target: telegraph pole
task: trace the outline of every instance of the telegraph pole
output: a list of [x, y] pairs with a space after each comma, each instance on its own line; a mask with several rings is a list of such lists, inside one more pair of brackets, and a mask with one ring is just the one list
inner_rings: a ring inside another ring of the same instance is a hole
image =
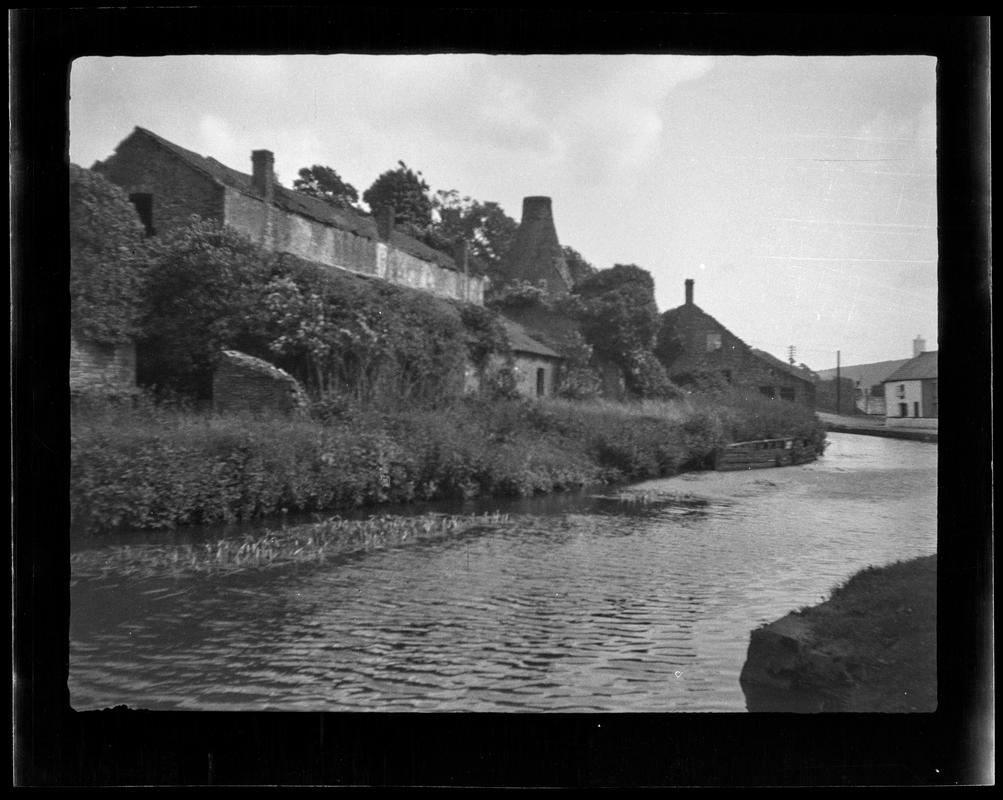
[[840, 351], [837, 349], [836, 393], [836, 413], [840, 414], [840, 386], [841, 382], [840, 365]]

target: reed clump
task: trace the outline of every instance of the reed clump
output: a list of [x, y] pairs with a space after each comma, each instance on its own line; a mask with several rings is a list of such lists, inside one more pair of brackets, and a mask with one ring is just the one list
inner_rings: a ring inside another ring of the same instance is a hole
[[246, 534], [241, 537], [215, 539], [199, 543], [122, 546], [80, 552], [71, 556], [71, 566], [75, 579], [100, 577], [109, 574], [136, 578], [231, 573], [292, 564], [319, 564], [347, 554], [397, 547], [422, 541], [446, 538], [499, 528], [512, 522], [508, 514], [494, 513], [477, 515], [425, 514], [414, 516], [379, 515], [360, 520], [345, 519], [337, 516], [314, 523], [266, 531], [257, 535]]

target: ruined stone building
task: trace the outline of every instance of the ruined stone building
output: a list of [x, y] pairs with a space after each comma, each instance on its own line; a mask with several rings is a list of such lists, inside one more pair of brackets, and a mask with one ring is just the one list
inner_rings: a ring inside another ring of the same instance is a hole
[[752, 348], [694, 303], [694, 281], [688, 278], [685, 282], [685, 303], [663, 314], [663, 343], [661, 356], [671, 379], [680, 383], [700, 374], [716, 376], [737, 387], [756, 391], [770, 398], [791, 401], [810, 407], [814, 407], [814, 382], [802, 371], [763, 351]]
[[566, 294], [571, 291], [573, 280], [558, 238], [553, 218], [551, 198], [543, 196], [530, 196], [523, 199], [522, 218], [512, 246], [504, 259], [504, 271], [509, 280], [526, 282], [536, 285], [543, 284], [551, 294]]
[[319, 199], [280, 186], [275, 178], [273, 153], [258, 149], [251, 154], [252, 174], [243, 173], [181, 147], [141, 127], [136, 127], [108, 159], [92, 167], [126, 191], [150, 235], [185, 225], [193, 214], [217, 221], [244, 234], [267, 249], [290, 254], [315, 263], [375, 277], [451, 299], [482, 304], [486, 279], [465, 269], [466, 264], [394, 228], [391, 214], [378, 220], [348, 209], [336, 208]]

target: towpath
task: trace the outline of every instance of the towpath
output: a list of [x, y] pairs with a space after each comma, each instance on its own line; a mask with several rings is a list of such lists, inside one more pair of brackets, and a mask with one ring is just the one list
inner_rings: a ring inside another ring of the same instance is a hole
[[884, 417], [880, 417], [864, 415], [839, 415], [823, 412], [816, 412], [828, 431], [887, 437], [932, 442], [938, 442], [938, 432], [936, 428], [927, 429], [890, 427], [886, 425]]

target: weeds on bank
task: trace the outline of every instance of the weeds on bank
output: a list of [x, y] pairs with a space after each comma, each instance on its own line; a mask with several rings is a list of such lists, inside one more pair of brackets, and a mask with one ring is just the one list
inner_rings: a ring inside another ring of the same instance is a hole
[[715, 405], [688, 400], [628, 404], [604, 402], [468, 400], [439, 408], [375, 410], [352, 407], [329, 421], [280, 416], [224, 415], [144, 404], [134, 408], [78, 407], [73, 411], [71, 437], [71, 513], [75, 531], [86, 535], [121, 529], [164, 529], [180, 525], [226, 523], [290, 512], [326, 512], [390, 503], [485, 496], [522, 496], [566, 490], [589, 484], [644, 480], [706, 465], [721, 444], [742, 439], [806, 432], [821, 444], [825, 431], [811, 429], [813, 416], [790, 404]]

